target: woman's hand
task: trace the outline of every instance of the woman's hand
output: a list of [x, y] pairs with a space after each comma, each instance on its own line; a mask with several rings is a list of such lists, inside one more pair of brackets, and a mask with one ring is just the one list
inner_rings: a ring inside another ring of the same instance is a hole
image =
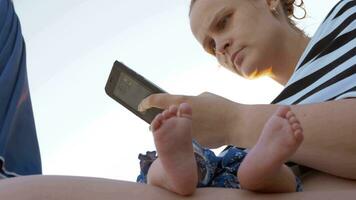
[[228, 144], [229, 135], [233, 129], [233, 120], [231, 120], [236, 114], [237, 104], [229, 100], [211, 93], [205, 92], [197, 96], [172, 95], [166, 93], [154, 94], [144, 99], [139, 106], [139, 110], [142, 111], [154, 107], [165, 109], [172, 105], [178, 105], [181, 103], [186, 102], [192, 106], [193, 114], [193, 137], [205, 147], [216, 148], [226, 144]]

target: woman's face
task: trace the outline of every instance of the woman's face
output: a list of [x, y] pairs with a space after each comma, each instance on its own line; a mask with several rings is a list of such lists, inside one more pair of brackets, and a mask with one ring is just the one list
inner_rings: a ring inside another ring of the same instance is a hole
[[218, 59], [219, 63], [230, 70], [239, 74], [245, 77], [252, 78], [261, 74], [268, 73], [272, 70], [273, 62], [280, 56], [278, 46], [280, 33], [278, 31], [280, 28], [281, 24], [271, 12], [272, 5], [266, 2], [272, 0], [197, 0], [193, 6], [190, 15], [190, 23], [193, 34], [207, 52], [213, 55]]

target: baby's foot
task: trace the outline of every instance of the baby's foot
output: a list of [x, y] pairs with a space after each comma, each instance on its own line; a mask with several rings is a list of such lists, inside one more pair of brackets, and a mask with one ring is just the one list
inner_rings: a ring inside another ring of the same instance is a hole
[[257, 181], [267, 179], [271, 175], [275, 174], [281, 169], [283, 164], [296, 152], [303, 139], [303, 131], [299, 122], [295, 115], [291, 110], [290, 107], [284, 106], [277, 109], [276, 113], [272, 115], [265, 125], [257, 143], [249, 152], [244, 160], [240, 169], [239, 170], [239, 175], [246, 177], [252, 181]]
[[159, 158], [167, 176], [167, 183], [170, 189], [177, 193], [185, 195], [192, 193], [196, 187], [198, 179], [196, 162], [193, 151], [192, 142], [192, 110], [189, 104], [183, 103], [179, 107], [173, 106], [156, 116], [151, 125], [151, 129], [153, 133], [154, 139], [158, 154], [158, 158]]

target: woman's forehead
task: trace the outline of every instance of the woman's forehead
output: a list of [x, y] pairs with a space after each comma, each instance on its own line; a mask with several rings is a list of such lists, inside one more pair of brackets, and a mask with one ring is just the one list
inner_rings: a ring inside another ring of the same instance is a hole
[[200, 43], [203, 40], [208, 32], [209, 28], [210, 25], [217, 13], [223, 9], [227, 6], [229, 0], [197, 0], [194, 4], [191, 11], [190, 16], [190, 23], [191, 29], [194, 35], [198, 40]]

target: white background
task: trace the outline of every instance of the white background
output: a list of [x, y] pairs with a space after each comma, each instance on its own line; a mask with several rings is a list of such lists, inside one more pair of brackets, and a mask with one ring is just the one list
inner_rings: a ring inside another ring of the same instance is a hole
[[[283, 88], [267, 78], [254, 81], [247, 81], [219, 67], [216, 61], [203, 51], [190, 32], [188, 14], [189, 0], [30, 0], [14, 0], [15, 7], [21, 21], [27, 48], [28, 72], [34, 112], [42, 158], [44, 174], [92, 176], [134, 181], [139, 171], [137, 154], [154, 148], [153, 141], [147, 124], [129, 112], [105, 94], [104, 87], [114, 60], [120, 60], [167, 91], [176, 94], [197, 95], [205, 91], [209, 91], [241, 103], [269, 103]], [[298, 24], [311, 36], [321, 21], [337, 0], [321, 1], [305, 0], [308, 17]]]

